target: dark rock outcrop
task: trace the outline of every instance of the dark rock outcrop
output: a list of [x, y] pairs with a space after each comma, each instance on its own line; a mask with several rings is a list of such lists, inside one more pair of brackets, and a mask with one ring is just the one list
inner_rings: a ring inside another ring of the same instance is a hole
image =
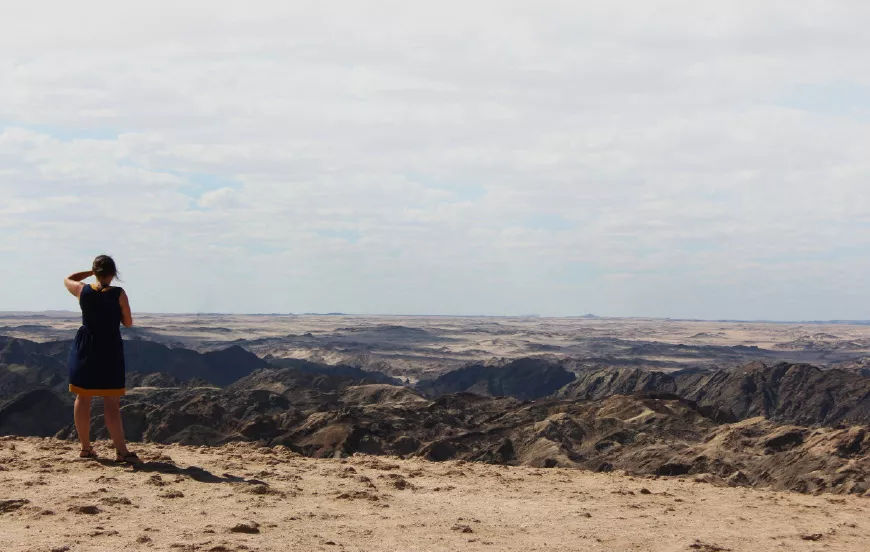
[[197, 378], [218, 385], [227, 385], [257, 370], [268, 366], [266, 362], [255, 355], [236, 345], [220, 350], [203, 353], [181, 348], [169, 348], [154, 342], [139, 340], [125, 340], [124, 345], [126, 362], [128, 371], [134, 371], [143, 373], [164, 372], [182, 381]]
[[679, 396], [696, 402], [698, 406], [709, 409], [710, 415], [721, 421], [734, 421], [760, 416], [784, 423], [807, 425], [870, 424], [870, 378], [858, 373], [836, 369], [824, 370], [805, 364], [780, 363], [773, 366], [755, 362], [738, 368], [726, 370], [712, 370], [694, 369], [668, 373], [640, 370], [635, 368], [621, 367], [579, 370], [577, 379], [558, 391], [556, 397], [578, 399], [596, 399], [618, 394], [665, 394]]
[[51, 436], [69, 423], [72, 417], [71, 401], [64, 400], [54, 392], [48, 389], [35, 389], [20, 394], [0, 405], [0, 435], [43, 436]]
[[433, 396], [464, 391], [493, 396], [509, 396], [525, 400], [537, 399], [551, 394], [575, 379], [574, 374], [565, 369], [560, 362], [531, 357], [519, 359], [499, 365], [473, 364], [447, 373], [433, 380], [426, 380], [419, 382], [416, 388], [428, 396]]
[[675, 394], [677, 390], [677, 384], [673, 375], [667, 373], [645, 370], [629, 367], [616, 367], [612, 368], [585, 370], [581, 370], [574, 381], [557, 391], [556, 396], [561, 398], [584, 399], [598, 399], [618, 394], [657, 393], [668, 393]]
[[870, 424], [870, 378], [856, 373], [833, 369], [825, 371], [811, 365], [780, 363], [770, 367], [761, 363], [751, 363], [733, 370], [719, 370], [712, 373], [677, 376], [677, 393], [702, 405], [714, 407], [739, 420], [757, 416], [762, 416], [781, 422], [802, 425]]

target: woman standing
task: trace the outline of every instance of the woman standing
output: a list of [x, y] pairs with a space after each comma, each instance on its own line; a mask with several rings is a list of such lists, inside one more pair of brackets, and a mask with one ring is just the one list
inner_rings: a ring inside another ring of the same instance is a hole
[[[103, 396], [105, 423], [116, 449], [118, 461], [135, 463], [139, 461], [137, 454], [127, 450], [120, 413], [120, 396], [125, 394], [125, 366], [123, 346], [119, 325], [130, 327], [133, 323], [128, 298], [123, 289], [110, 284], [117, 275], [117, 270], [113, 259], [105, 254], [94, 258], [92, 270], [72, 274], [63, 281], [67, 290], [78, 298], [82, 313], [82, 325], [77, 332], [69, 358], [69, 390], [76, 394], [74, 409], [74, 421], [82, 447], [80, 458], [96, 458], [96, 454], [91, 445], [89, 436], [91, 397]], [[93, 275], [97, 283], [86, 285], [81, 281]]]

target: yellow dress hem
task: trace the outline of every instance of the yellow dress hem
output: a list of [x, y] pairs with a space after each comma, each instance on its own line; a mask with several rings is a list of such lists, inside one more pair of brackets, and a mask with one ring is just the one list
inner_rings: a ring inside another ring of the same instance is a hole
[[126, 388], [108, 389], [87, 389], [69, 383], [69, 391], [84, 396], [123, 396], [126, 392]]

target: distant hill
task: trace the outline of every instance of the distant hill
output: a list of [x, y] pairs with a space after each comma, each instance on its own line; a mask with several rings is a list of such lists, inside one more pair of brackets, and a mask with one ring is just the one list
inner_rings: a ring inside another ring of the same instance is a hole
[[[126, 366], [128, 373], [148, 374], [162, 372], [181, 381], [197, 379], [217, 385], [226, 385], [268, 365], [265, 361], [239, 346], [234, 345], [225, 349], [203, 353], [181, 348], [170, 348], [154, 342], [142, 340], [124, 340]], [[67, 381], [67, 359], [72, 341], [56, 341], [39, 343], [23, 339], [0, 336], [0, 399], [38, 386], [65, 390]]]
[[491, 365], [476, 363], [444, 374], [433, 380], [419, 381], [415, 388], [429, 396], [437, 396], [450, 393], [469, 392], [493, 396], [510, 396], [525, 400], [535, 399], [548, 396], [575, 379], [574, 374], [566, 370], [560, 362], [533, 357], [514, 360], [503, 364]]

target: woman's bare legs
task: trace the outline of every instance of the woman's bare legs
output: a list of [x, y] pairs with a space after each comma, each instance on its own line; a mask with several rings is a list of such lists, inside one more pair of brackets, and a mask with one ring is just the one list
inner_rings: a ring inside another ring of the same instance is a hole
[[129, 453], [127, 449], [120, 412], [120, 397], [105, 396], [104, 399], [104, 420], [113, 442], [115, 448], [119, 456], [123, 456]]
[[90, 415], [91, 397], [77, 394], [74, 404], [74, 421], [76, 429], [83, 451], [90, 450], [91, 447], [89, 437]]

